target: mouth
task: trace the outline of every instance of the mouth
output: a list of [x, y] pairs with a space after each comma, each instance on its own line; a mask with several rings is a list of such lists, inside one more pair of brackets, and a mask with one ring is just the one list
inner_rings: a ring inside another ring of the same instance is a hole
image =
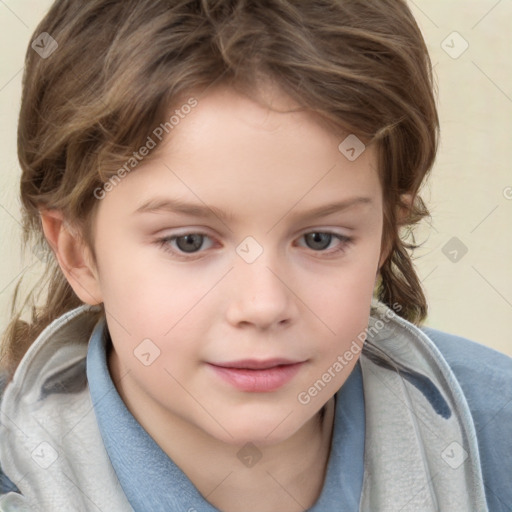
[[208, 363], [208, 366], [213, 370], [216, 375], [239, 390], [249, 392], [269, 392], [277, 390], [294, 378], [306, 361], [293, 361], [285, 359], [269, 359], [267, 360], [243, 360], [219, 363]]
[[279, 366], [291, 365], [296, 364], [303, 361], [295, 361], [287, 359], [281, 358], [274, 358], [265, 360], [247, 359], [229, 362], [209, 363], [218, 367], [239, 369], [260, 370], [270, 369]]

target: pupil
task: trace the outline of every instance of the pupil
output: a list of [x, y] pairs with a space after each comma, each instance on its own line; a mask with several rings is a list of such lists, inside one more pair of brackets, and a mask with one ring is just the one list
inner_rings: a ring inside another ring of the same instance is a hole
[[190, 249], [194, 250], [198, 249], [201, 245], [201, 235], [197, 235], [189, 234], [190, 235], [185, 235], [179, 239], [185, 240], [185, 250]]
[[[313, 240], [313, 244], [319, 243], [323, 246], [319, 248], [324, 248], [328, 246], [330, 242], [330, 239], [331, 235], [327, 233], [320, 233], [316, 232], [309, 235]], [[322, 244], [322, 239], [324, 239], [324, 244]], [[326, 246], [325, 242], [327, 242]]]

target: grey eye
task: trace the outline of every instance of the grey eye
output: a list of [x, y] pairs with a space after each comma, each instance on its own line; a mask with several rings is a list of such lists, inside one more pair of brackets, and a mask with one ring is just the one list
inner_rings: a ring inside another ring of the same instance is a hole
[[304, 235], [306, 242], [311, 249], [321, 250], [326, 248], [330, 245], [333, 235], [330, 233], [312, 232]]
[[176, 240], [176, 244], [179, 249], [184, 252], [194, 252], [200, 248], [203, 244], [204, 235], [198, 234], [187, 234], [182, 236], [172, 237]]

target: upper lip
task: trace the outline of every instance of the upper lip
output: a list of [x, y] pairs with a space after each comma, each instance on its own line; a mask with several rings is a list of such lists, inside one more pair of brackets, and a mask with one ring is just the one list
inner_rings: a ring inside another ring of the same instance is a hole
[[274, 358], [272, 359], [261, 360], [251, 359], [247, 359], [235, 361], [214, 363], [209, 363], [215, 366], [223, 367], [228, 368], [249, 369], [260, 370], [272, 368], [281, 365], [288, 365], [297, 364], [304, 361], [295, 361], [287, 359], [281, 358]]

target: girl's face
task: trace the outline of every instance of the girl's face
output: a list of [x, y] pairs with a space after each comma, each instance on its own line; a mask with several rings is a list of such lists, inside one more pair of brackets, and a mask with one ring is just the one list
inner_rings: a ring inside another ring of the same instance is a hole
[[[354, 160], [362, 148], [355, 146], [353, 136], [338, 148], [348, 134], [339, 138], [304, 112], [283, 114], [270, 111], [229, 89], [220, 88], [201, 98], [193, 109], [185, 108], [160, 148], [160, 160], [142, 161], [101, 199], [95, 225], [95, 243], [98, 259], [98, 283], [114, 348], [108, 364], [118, 369], [126, 403], [138, 420], [152, 418], [152, 426], [178, 424], [196, 428], [226, 443], [275, 443], [289, 438], [308, 422], [342, 385], [358, 360], [380, 260], [383, 217], [382, 193], [378, 177], [375, 148], [369, 146]], [[289, 99], [272, 90], [274, 107], [289, 108]]]

